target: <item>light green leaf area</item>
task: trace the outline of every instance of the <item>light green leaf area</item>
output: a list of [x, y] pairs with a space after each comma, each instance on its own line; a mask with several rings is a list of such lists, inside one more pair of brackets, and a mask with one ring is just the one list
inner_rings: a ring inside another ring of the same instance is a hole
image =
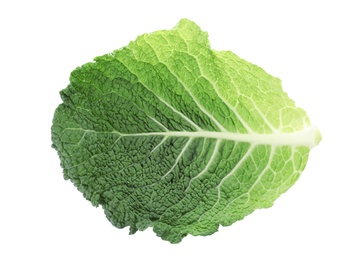
[[60, 92], [63, 102], [55, 112], [52, 129], [52, 142], [60, 157], [65, 179], [70, 179], [73, 183], [94, 206], [101, 205], [109, 221], [118, 228], [130, 227], [130, 234], [151, 227], [158, 236], [173, 243], [178, 243], [187, 235], [208, 235], [217, 232], [219, 225], [228, 226], [250, 214], [256, 209], [270, 207], [277, 198], [294, 184], [305, 167], [310, 149], [319, 143], [321, 137], [317, 129], [311, 125], [305, 112], [294, 103], [282, 90], [280, 80], [266, 73], [263, 69], [244, 60], [229, 51], [215, 51], [210, 48], [207, 33], [202, 31], [196, 24], [183, 18], [174, 29], [154, 32], [140, 36], [126, 47], [96, 58], [94, 62], [83, 65], [72, 72], [69, 86]]

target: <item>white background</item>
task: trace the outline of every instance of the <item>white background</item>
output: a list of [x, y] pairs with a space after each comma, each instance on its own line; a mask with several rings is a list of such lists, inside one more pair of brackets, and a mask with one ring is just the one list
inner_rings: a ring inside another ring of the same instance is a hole
[[[354, 259], [354, 220], [353, 119], [354, 57], [353, 46], [354, 10], [348, 1], [150, 1], [118, 1], [1, 1], [0, 8], [0, 148], [1, 152], [0, 195], [0, 259], [248, 259]], [[150, 230], [129, 237], [127, 229], [117, 230], [106, 219], [102, 209], [92, 207], [69, 181], [64, 181], [56, 152], [51, 147], [50, 127], [54, 110], [61, 101], [58, 92], [67, 86], [70, 72], [78, 66], [90, 61], [95, 57], [123, 46], [140, 34], [161, 29], [170, 29], [183, 17], [191, 19], [209, 33], [212, 48], [219, 50], [231, 50], [243, 58], [262, 67], [269, 73], [282, 79], [284, 90], [302, 107], [307, 111], [312, 123], [320, 128], [324, 140], [311, 151], [308, 164], [299, 181], [269, 209], [258, 210], [243, 220], [208, 237], [187, 237], [179, 245], [172, 245], [160, 239]]]

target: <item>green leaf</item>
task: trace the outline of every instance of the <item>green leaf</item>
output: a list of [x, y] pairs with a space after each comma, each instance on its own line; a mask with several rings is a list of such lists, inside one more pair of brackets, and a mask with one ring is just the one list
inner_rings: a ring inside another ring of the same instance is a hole
[[310, 149], [319, 143], [321, 138], [319, 131], [311, 125], [305, 112], [294, 103], [282, 90], [280, 80], [266, 73], [263, 69], [244, 60], [229, 51], [216, 51], [210, 49], [207, 33], [202, 31], [196, 24], [183, 18], [174, 29], [154, 32], [140, 36], [126, 47], [96, 58], [94, 62], [83, 65], [72, 72], [69, 86], [60, 92], [64, 102], [55, 111], [52, 129], [52, 142], [60, 157], [65, 179], [70, 179], [73, 183], [94, 206], [101, 205], [109, 221], [119, 229], [130, 225], [130, 233], [152, 227], [158, 236], [173, 243], [178, 243], [185, 235], [208, 235], [217, 231], [219, 225], [228, 226], [250, 214], [256, 209], [270, 207], [277, 198], [294, 184], [305, 167]]

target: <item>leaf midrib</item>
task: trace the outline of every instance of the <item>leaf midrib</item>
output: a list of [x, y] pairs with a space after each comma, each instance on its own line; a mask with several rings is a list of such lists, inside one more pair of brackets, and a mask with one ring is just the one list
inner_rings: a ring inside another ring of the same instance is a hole
[[158, 136], [185, 137], [194, 138], [198, 137], [207, 138], [217, 139], [228, 140], [239, 142], [244, 142], [256, 145], [264, 144], [264, 145], [287, 146], [306, 146], [311, 148], [317, 145], [318, 135], [319, 133], [317, 127], [312, 126], [303, 130], [290, 133], [261, 134], [253, 133], [242, 134], [242, 133], [223, 132], [201, 131], [190, 132], [186, 131], [177, 131], [155, 132], [146, 133], [126, 134], [116, 132], [123, 137], [126, 136]]
[[311, 148], [315, 146], [319, 143], [320, 138], [320, 134], [318, 130], [315, 126], [311, 126], [302, 130], [289, 133], [274, 133], [270, 134], [248, 133], [219, 132], [207, 131], [169, 131], [137, 133], [128, 134], [116, 131], [108, 132], [99, 132], [92, 130], [88, 130], [80, 128], [67, 128], [64, 130], [76, 130], [88, 132], [117, 134], [123, 137], [155, 136], [175, 137], [202, 138], [208, 138], [222, 140], [228, 140], [238, 142], [242, 142], [249, 143], [252, 145], [263, 145], [286, 146], [292, 146], [296, 147], [301, 146], [305, 146]]

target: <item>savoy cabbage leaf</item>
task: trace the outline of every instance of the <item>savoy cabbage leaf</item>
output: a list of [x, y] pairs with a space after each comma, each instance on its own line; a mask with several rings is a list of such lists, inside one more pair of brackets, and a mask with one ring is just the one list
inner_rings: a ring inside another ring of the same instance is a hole
[[321, 137], [318, 130], [312, 126], [304, 110], [297, 107], [282, 89], [280, 80], [266, 73], [263, 69], [240, 58], [230, 51], [217, 51], [210, 49], [207, 33], [202, 31], [196, 24], [183, 18], [175, 28], [142, 35], [125, 47], [100, 57], [74, 70], [71, 75], [68, 87], [61, 91], [62, 103], [55, 112], [52, 129], [52, 142], [59, 155], [65, 179], [70, 179], [73, 183], [94, 206], [101, 205], [109, 221], [119, 229], [130, 225], [130, 234], [151, 227], [158, 236], [173, 243], [178, 243], [185, 235], [208, 235], [217, 231], [219, 225], [228, 226], [250, 214], [256, 209], [270, 207], [277, 198], [294, 184], [305, 167], [310, 149], [319, 143]]

